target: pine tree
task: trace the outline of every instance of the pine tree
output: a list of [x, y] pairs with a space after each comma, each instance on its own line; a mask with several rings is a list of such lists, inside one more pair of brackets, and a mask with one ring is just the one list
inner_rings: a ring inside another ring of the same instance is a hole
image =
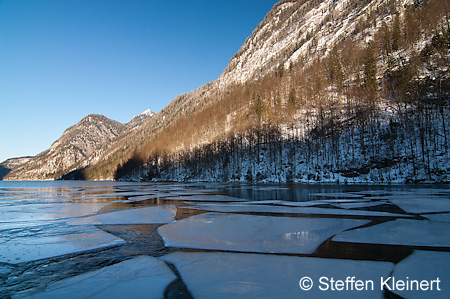
[[262, 121], [262, 117], [265, 109], [263, 101], [258, 93], [254, 92], [253, 91], [252, 99], [254, 110], [256, 114], [259, 123], [260, 122]]
[[372, 100], [376, 97], [378, 84], [377, 83], [377, 63], [373, 44], [369, 44], [365, 51], [364, 64], [364, 85], [366, 92], [367, 96]]
[[291, 107], [295, 107], [297, 103], [296, 91], [295, 91], [294, 87], [292, 87], [289, 93], [288, 102]]
[[392, 32], [392, 50], [396, 51], [400, 49], [401, 35], [401, 29], [399, 17], [397, 14], [394, 18]]

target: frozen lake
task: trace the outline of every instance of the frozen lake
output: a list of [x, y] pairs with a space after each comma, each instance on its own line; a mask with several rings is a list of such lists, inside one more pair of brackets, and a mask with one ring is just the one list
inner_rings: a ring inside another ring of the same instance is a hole
[[336, 185], [260, 185], [213, 183], [181, 183], [167, 184], [145, 183], [60, 181], [50, 182], [0, 182], [0, 298], [319, 298], [378, 298], [398, 296], [406, 298], [447, 298], [450, 291], [450, 186], [358, 186]]

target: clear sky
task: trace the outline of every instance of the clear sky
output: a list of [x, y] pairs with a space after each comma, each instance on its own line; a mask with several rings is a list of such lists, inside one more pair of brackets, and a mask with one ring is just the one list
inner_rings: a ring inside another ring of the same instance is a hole
[[91, 113], [101, 114], [124, 123], [147, 109], [157, 112], [163, 108], [177, 95], [189, 92], [218, 77], [226, 67], [230, 59], [277, 1], [271, 0], [182, 1], [122, 0], [0, 0], [0, 162], [8, 158], [36, 154], [48, 148], [69, 127]]

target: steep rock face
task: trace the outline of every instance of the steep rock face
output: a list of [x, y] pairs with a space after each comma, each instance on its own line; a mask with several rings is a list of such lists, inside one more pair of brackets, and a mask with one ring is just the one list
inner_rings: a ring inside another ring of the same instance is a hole
[[5, 178], [5, 180], [29, 180], [58, 179], [63, 175], [74, 170], [83, 168], [96, 161], [103, 151], [103, 149], [107, 147], [123, 132], [129, 127], [116, 121], [107, 118], [101, 115], [88, 115], [75, 125], [67, 129], [58, 140], [54, 142], [50, 149], [12, 170]]
[[[219, 79], [219, 85], [223, 87], [232, 84], [246, 83], [250, 80], [260, 78], [271, 72], [281, 72], [292, 64], [300, 62], [305, 63], [317, 56], [325, 57], [330, 51], [335, 43], [346, 37], [358, 34], [358, 23], [363, 22], [368, 22], [372, 12], [387, 5], [388, 1], [382, 0], [361, 1], [349, 0], [284, 0], [277, 3], [253, 32], [236, 54], [230, 60], [229, 64]], [[365, 34], [366, 38], [371, 36]], [[386, 18], [390, 18], [387, 13]]]
[[23, 164], [29, 161], [32, 157], [17, 157], [19, 158], [14, 158], [8, 159], [1, 163], [0, 166], [0, 180], [2, 180], [10, 171]]

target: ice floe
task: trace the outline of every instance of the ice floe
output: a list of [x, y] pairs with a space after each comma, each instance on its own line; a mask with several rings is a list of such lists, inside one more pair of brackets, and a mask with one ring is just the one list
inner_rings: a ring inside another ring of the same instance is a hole
[[34, 204], [14, 205], [0, 206], [0, 214], [2, 215], [0, 222], [34, 221], [39, 220], [51, 220], [92, 215], [96, 213], [107, 204], [105, 203], [58, 203], [50, 204]]
[[398, 206], [405, 211], [411, 213], [418, 213], [441, 212], [450, 212], [450, 200], [443, 197], [420, 195], [405, 195], [403, 196], [392, 196], [386, 197], [389, 201]]
[[391, 221], [368, 227], [356, 229], [338, 234], [332, 239], [333, 241], [361, 243], [376, 244], [399, 245], [424, 246], [435, 247], [450, 247], [450, 223], [437, 222], [422, 220], [397, 219], [399, 220]]
[[[416, 299], [425, 298], [449, 298], [450, 276], [450, 253], [448, 252], [426, 251], [416, 250], [409, 256], [396, 265], [393, 273], [388, 283], [391, 291], [404, 298], [412, 298]], [[409, 290], [401, 290], [397, 288], [392, 284], [394, 279], [397, 281], [401, 280], [406, 282]], [[417, 288], [416, 282], [408, 283], [416, 279], [418, 285], [421, 281], [425, 281], [428, 283], [422, 283], [422, 287]], [[437, 279], [441, 282], [438, 284]], [[426, 291], [422, 289], [426, 287]]]
[[329, 202], [318, 200], [313, 200], [311, 201], [302, 201], [298, 202], [282, 201], [278, 204], [285, 206], [300, 207], [309, 207], [319, 205], [326, 205], [330, 204]]
[[177, 210], [175, 206], [167, 206], [167, 209], [162, 208], [158, 207], [149, 207], [143, 208], [129, 209], [105, 213], [80, 219], [76, 219], [71, 222], [77, 224], [96, 224], [105, 225], [128, 224], [150, 224], [167, 223], [173, 221], [175, 214], [172, 212]]
[[156, 298], [163, 298], [165, 289], [176, 277], [163, 261], [156, 258], [145, 256], [140, 256], [129, 260], [91, 272], [69, 278], [53, 283], [46, 287], [44, 291], [33, 294], [29, 292], [26, 294], [16, 296], [12, 298], [32, 298], [37, 299], [62, 298], [66, 299], [77, 298]]
[[409, 215], [375, 211], [355, 210], [326, 208], [306, 207], [290, 207], [267, 205], [255, 205], [219, 204], [197, 204], [194, 208], [208, 211], [232, 213], [242, 212], [243, 213], [275, 213], [298, 214], [332, 215], [337, 216], [356, 216], [379, 217], [392, 217], [409, 218]]
[[365, 190], [363, 191], [359, 191], [351, 192], [354, 194], [366, 196], [370, 197], [375, 196], [385, 196], [391, 194], [389, 191], [381, 190]]
[[387, 202], [380, 201], [376, 201], [374, 202], [363, 202], [345, 203], [333, 203], [333, 206], [335, 206], [339, 208], [349, 209], [360, 208], [365, 208], [379, 206], [385, 204], [390, 204]]
[[36, 232], [28, 232], [24, 234], [20, 231], [0, 238], [0, 262], [15, 264], [25, 262], [49, 258], [58, 256], [120, 245], [126, 243], [121, 239], [93, 226], [85, 226], [69, 227], [61, 224], [61, 227], [57, 228], [57, 232], [50, 232], [45, 228], [34, 228]]
[[440, 213], [436, 214], [432, 214], [420, 215], [432, 221], [445, 222], [450, 222], [450, 213]]
[[274, 204], [278, 205], [284, 202], [285, 201], [277, 200], [262, 200], [260, 201], [251, 201], [245, 202], [245, 204], [254, 205], [252, 204], [261, 205], [270, 205]]
[[161, 197], [161, 195], [155, 194], [152, 194], [148, 195], [143, 195], [130, 197], [124, 202], [136, 202], [148, 200], [156, 199]]
[[212, 201], [217, 202], [215, 201], [222, 202], [223, 202], [245, 201], [244, 199], [223, 195], [216, 195], [205, 194], [201, 195], [183, 196], [172, 197], [166, 198], [170, 200], [192, 201]]
[[315, 193], [309, 194], [309, 197], [312, 198], [326, 198], [345, 199], [349, 199], [362, 198], [365, 196], [361, 194], [343, 193], [333, 193], [329, 192], [327, 193]]
[[163, 239], [166, 246], [171, 247], [193, 248], [217, 250], [247, 252], [276, 253], [289, 253], [310, 254], [314, 252], [319, 245], [334, 235], [345, 230], [366, 224], [370, 221], [363, 220], [326, 218], [296, 218], [227, 214], [208, 213], [194, 216], [162, 226], [157, 230]]
[[[334, 259], [302, 257], [233, 253], [190, 253], [176, 252], [161, 258], [175, 265], [194, 298], [316, 298], [383, 298], [383, 293], [378, 284], [380, 277], [388, 277], [394, 266], [392, 263], [384, 262], [344, 260]], [[344, 280], [348, 277], [356, 277], [361, 280], [370, 280], [375, 281], [374, 290], [360, 291], [322, 291], [319, 287], [325, 288], [325, 284], [321, 285], [318, 280], [322, 277], [333, 278], [337, 280]], [[300, 289], [299, 282], [302, 277], [310, 277], [314, 284], [308, 292]]]

